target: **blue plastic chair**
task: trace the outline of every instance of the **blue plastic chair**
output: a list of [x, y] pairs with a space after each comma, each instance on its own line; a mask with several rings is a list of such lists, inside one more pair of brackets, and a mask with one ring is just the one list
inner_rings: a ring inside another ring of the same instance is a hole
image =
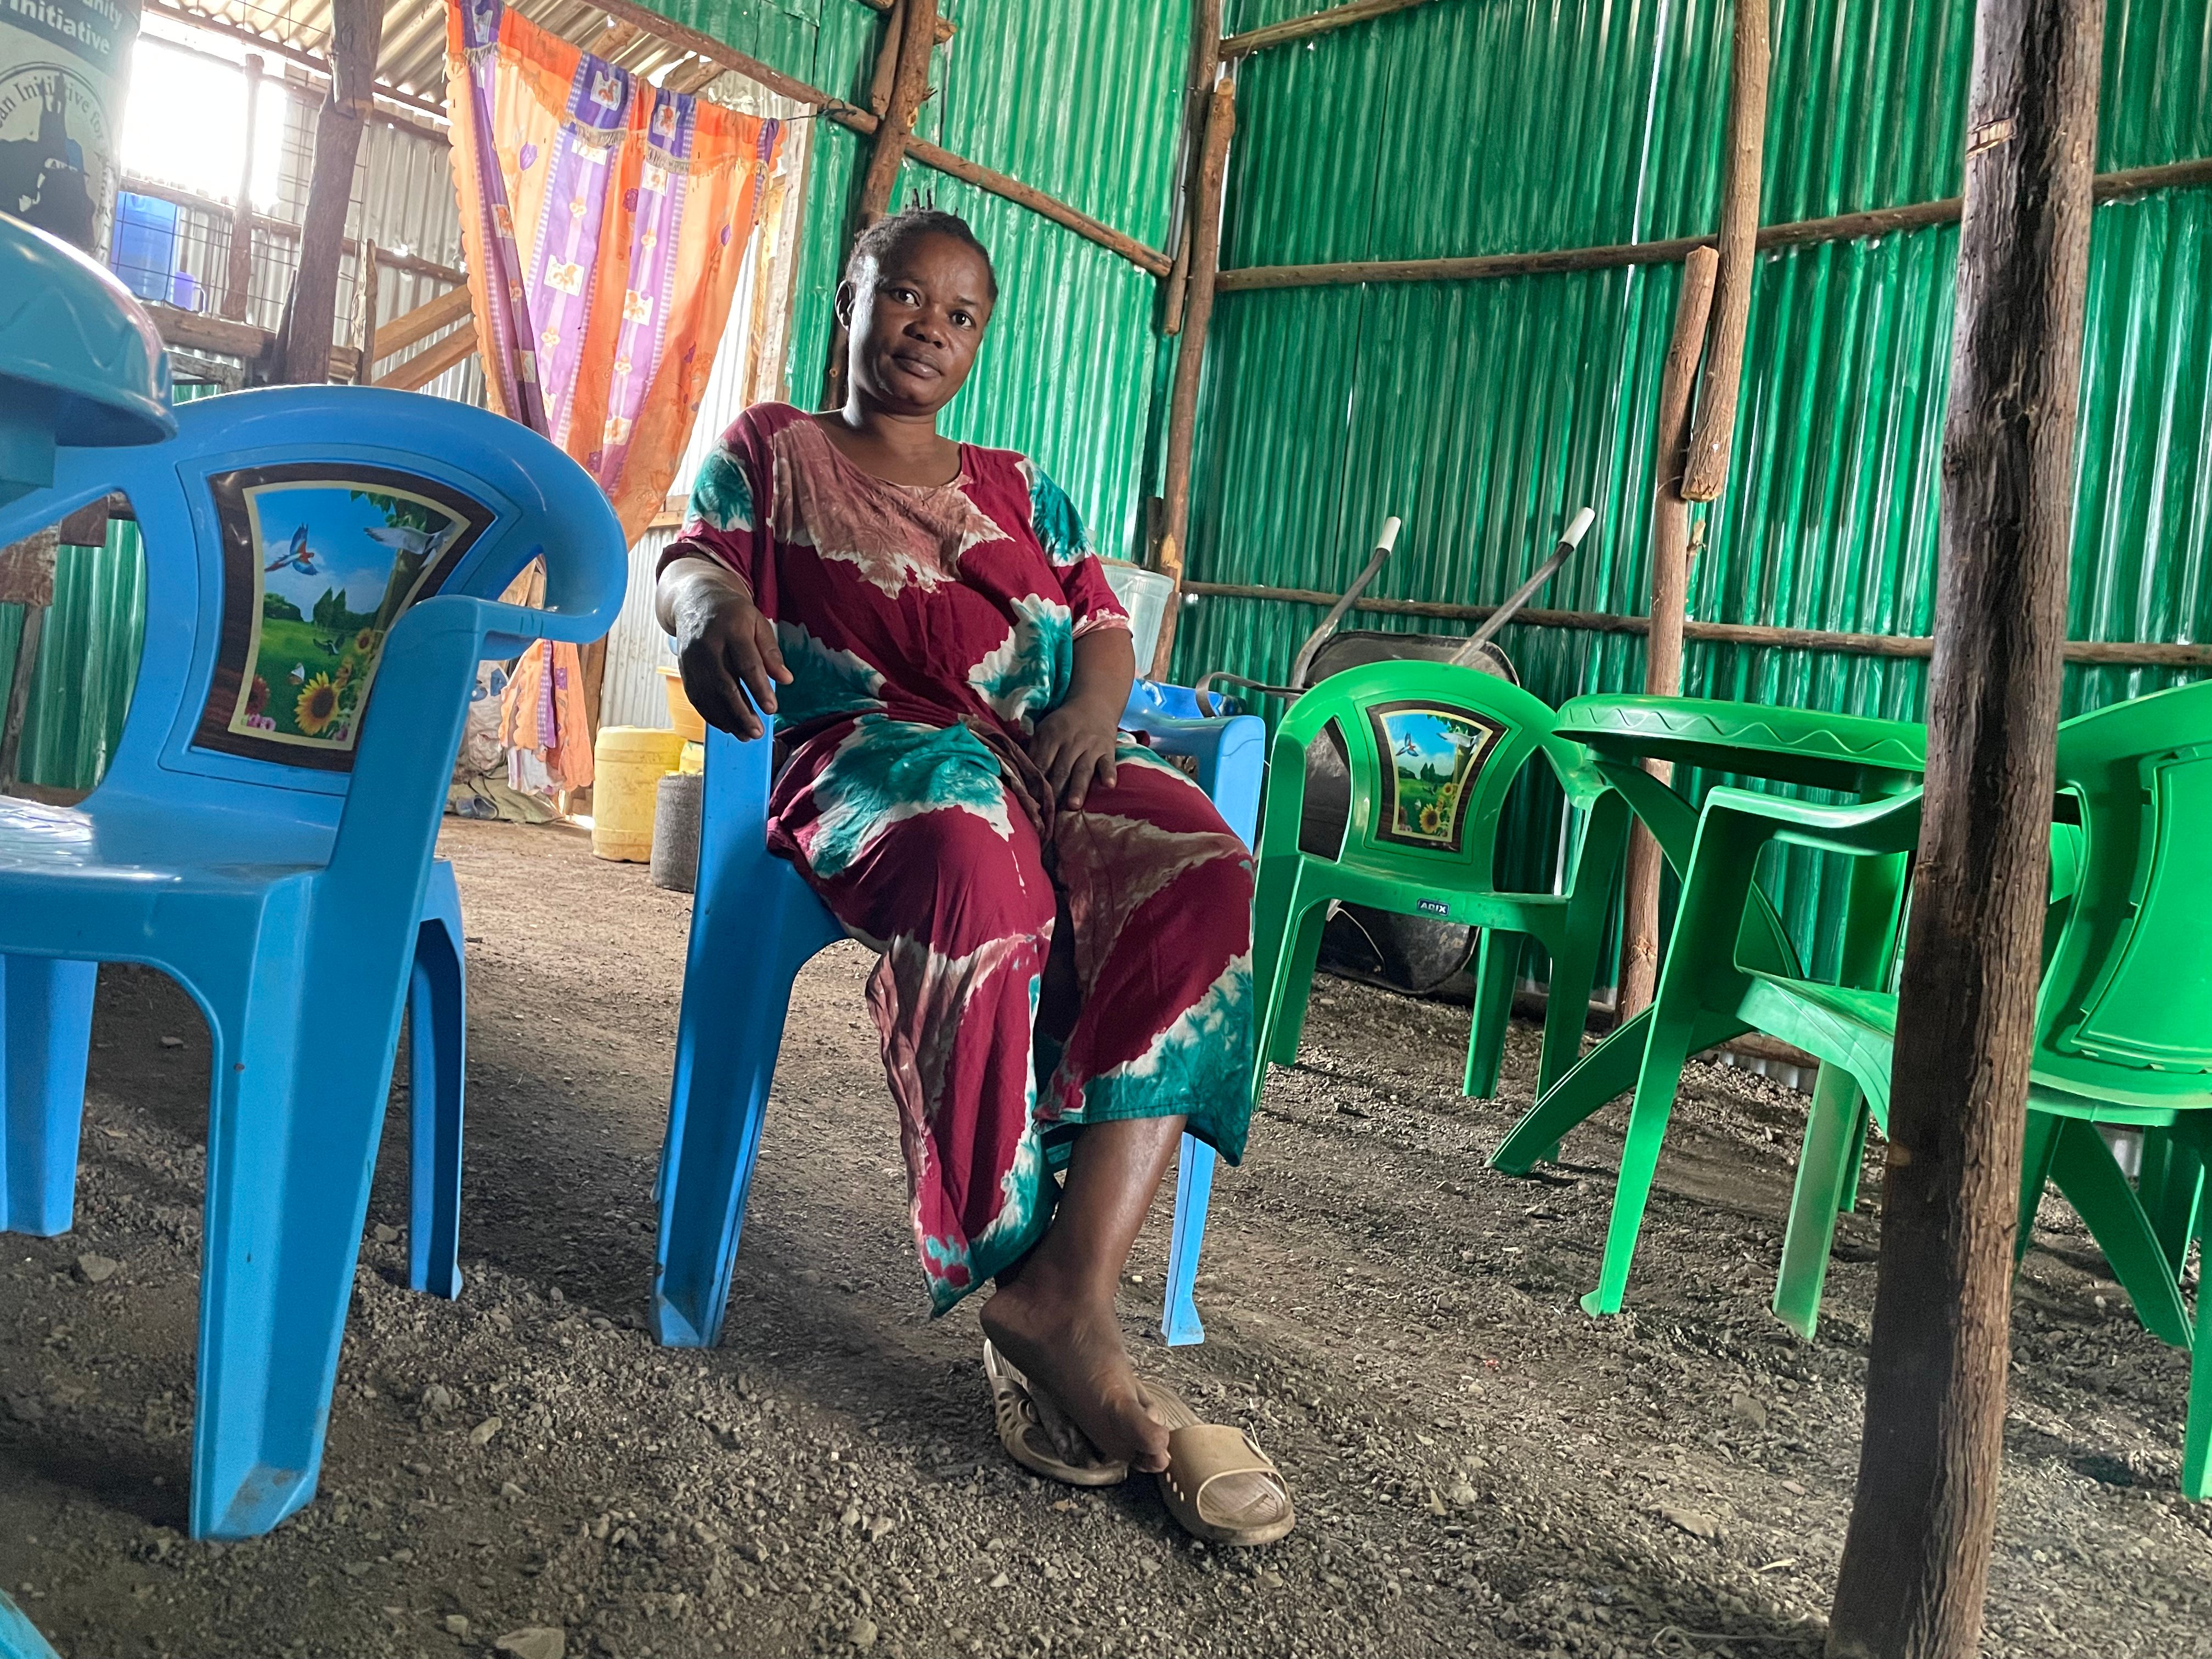
[[[107, 777], [77, 810], [0, 801], [0, 957], [4, 957], [5, 1226], [65, 1224], [95, 961], [132, 961], [157, 967], [182, 982], [209, 1019], [213, 1060], [190, 1528], [196, 1537], [240, 1538], [265, 1532], [313, 1497], [403, 1007], [413, 1002], [417, 1032], [415, 1264], [422, 1283], [452, 1290], [450, 1220], [458, 1196], [460, 923], [449, 872], [434, 874], [433, 850], [477, 663], [549, 638], [585, 642], [607, 631], [626, 583], [624, 538], [604, 496], [583, 470], [526, 428], [447, 400], [357, 388], [281, 388], [201, 400], [179, 410], [176, 437], [143, 450], [64, 450], [52, 484], [0, 510], [0, 543], [119, 489], [136, 510], [147, 551], [146, 632], [137, 690]], [[443, 575], [389, 627], [349, 772], [313, 754], [207, 734], [225, 624], [225, 520], [215, 492], [275, 480], [415, 490], [482, 526]], [[540, 554], [549, 567], [545, 611], [506, 606], [493, 598]]]
[[[769, 738], [743, 743], [722, 732], [708, 732], [701, 846], [667, 1134], [658, 1187], [659, 1224], [653, 1303], [655, 1335], [667, 1346], [709, 1346], [718, 1341], [793, 981], [806, 961], [847, 933], [790, 863], [768, 852], [764, 834], [772, 767]], [[1179, 689], [1137, 684], [1121, 721], [1163, 755], [1188, 757], [1224, 820], [1249, 845], [1255, 831], [1265, 755], [1265, 726], [1255, 716], [1182, 720], [1158, 711]], [[1162, 1333], [1170, 1345], [1197, 1344], [1205, 1334], [1192, 1297], [1217, 1155], [1188, 1133], [1182, 1138]]]

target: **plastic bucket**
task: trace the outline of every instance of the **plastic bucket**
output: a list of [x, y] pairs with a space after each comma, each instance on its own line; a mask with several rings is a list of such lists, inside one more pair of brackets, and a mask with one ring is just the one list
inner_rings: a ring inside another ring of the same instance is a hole
[[684, 740], [678, 732], [661, 729], [610, 726], [600, 730], [595, 749], [592, 851], [599, 857], [612, 860], [647, 862], [652, 856], [656, 793], [660, 778], [677, 766]]
[[703, 718], [691, 705], [685, 692], [679, 671], [674, 667], [663, 665], [658, 671], [663, 678], [664, 690], [670, 713], [672, 727], [683, 739], [693, 742], [704, 742], [706, 728]]
[[1101, 559], [1107, 580], [1130, 618], [1139, 677], [1149, 673], [1166, 608], [1174, 594], [1174, 582], [1167, 574], [1120, 560]]

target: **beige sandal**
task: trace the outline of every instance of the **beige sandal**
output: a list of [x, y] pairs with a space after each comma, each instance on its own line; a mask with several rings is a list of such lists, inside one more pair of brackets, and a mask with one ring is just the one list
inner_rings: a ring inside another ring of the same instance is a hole
[[1283, 1476], [1249, 1433], [1232, 1425], [1206, 1424], [1181, 1398], [1155, 1382], [1143, 1385], [1147, 1405], [1155, 1419], [1170, 1430], [1170, 1465], [1157, 1477], [1163, 1500], [1177, 1522], [1191, 1534], [1212, 1542], [1239, 1547], [1264, 1545], [1283, 1538], [1295, 1527], [1295, 1509]]
[[1039, 1474], [1077, 1486], [1099, 1487], [1126, 1481], [1130, 1470], [1126, 1461], [1105, 1461], [1079, 1429], [1041, 1391], [1033, 1390], [1022, 1372], [1004, 1358], [987, 1338], [983, 1349], [983, 1364], [991, 1386], [998, 1433], [1005, 1449], [1016, 1462]]

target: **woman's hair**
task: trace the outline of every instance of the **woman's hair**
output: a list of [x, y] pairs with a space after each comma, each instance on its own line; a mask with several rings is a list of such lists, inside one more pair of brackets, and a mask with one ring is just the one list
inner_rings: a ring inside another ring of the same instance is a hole
[[995, 302], [999, 291], [991, 255], [965, 221], [957, 215], [930, 206], [908, 206], [877, 222], [857, 238], [845, 272], [846, 280], [858, 283], [862, 268], [872, 260], [878, 264], [912, 242], [927, 235], [943, 235], [974, 249], [985, 265], [990, 297]]

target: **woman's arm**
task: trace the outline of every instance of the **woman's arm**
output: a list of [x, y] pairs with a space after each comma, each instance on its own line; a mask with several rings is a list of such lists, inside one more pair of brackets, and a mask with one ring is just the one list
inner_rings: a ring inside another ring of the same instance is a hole
[[1115, 781], [1115, 758], [1120, 716], [1127, 706], [1136, 669], [1132, 636], [1125, 627], [1097, 628], [1075, 640], [1069, 692], [1061, 703], [1038, 720], [1028, 748], [1064, 806], [1079, 809], [1094, 782], [1110, 788]]
[[671, 559], [662, 569], [655, 588], [656, 616], [664, 630], [673, 635], [685, 693], [696, 709], [711, 725], [748, 740], [763, 736], [765, 727], [752, 705], [770, 714], [776, 711], [775, 685], [793, 679], [778, 650], [774, 625], [759, 610], [743, 580], [722, 564], [695, 552]]

